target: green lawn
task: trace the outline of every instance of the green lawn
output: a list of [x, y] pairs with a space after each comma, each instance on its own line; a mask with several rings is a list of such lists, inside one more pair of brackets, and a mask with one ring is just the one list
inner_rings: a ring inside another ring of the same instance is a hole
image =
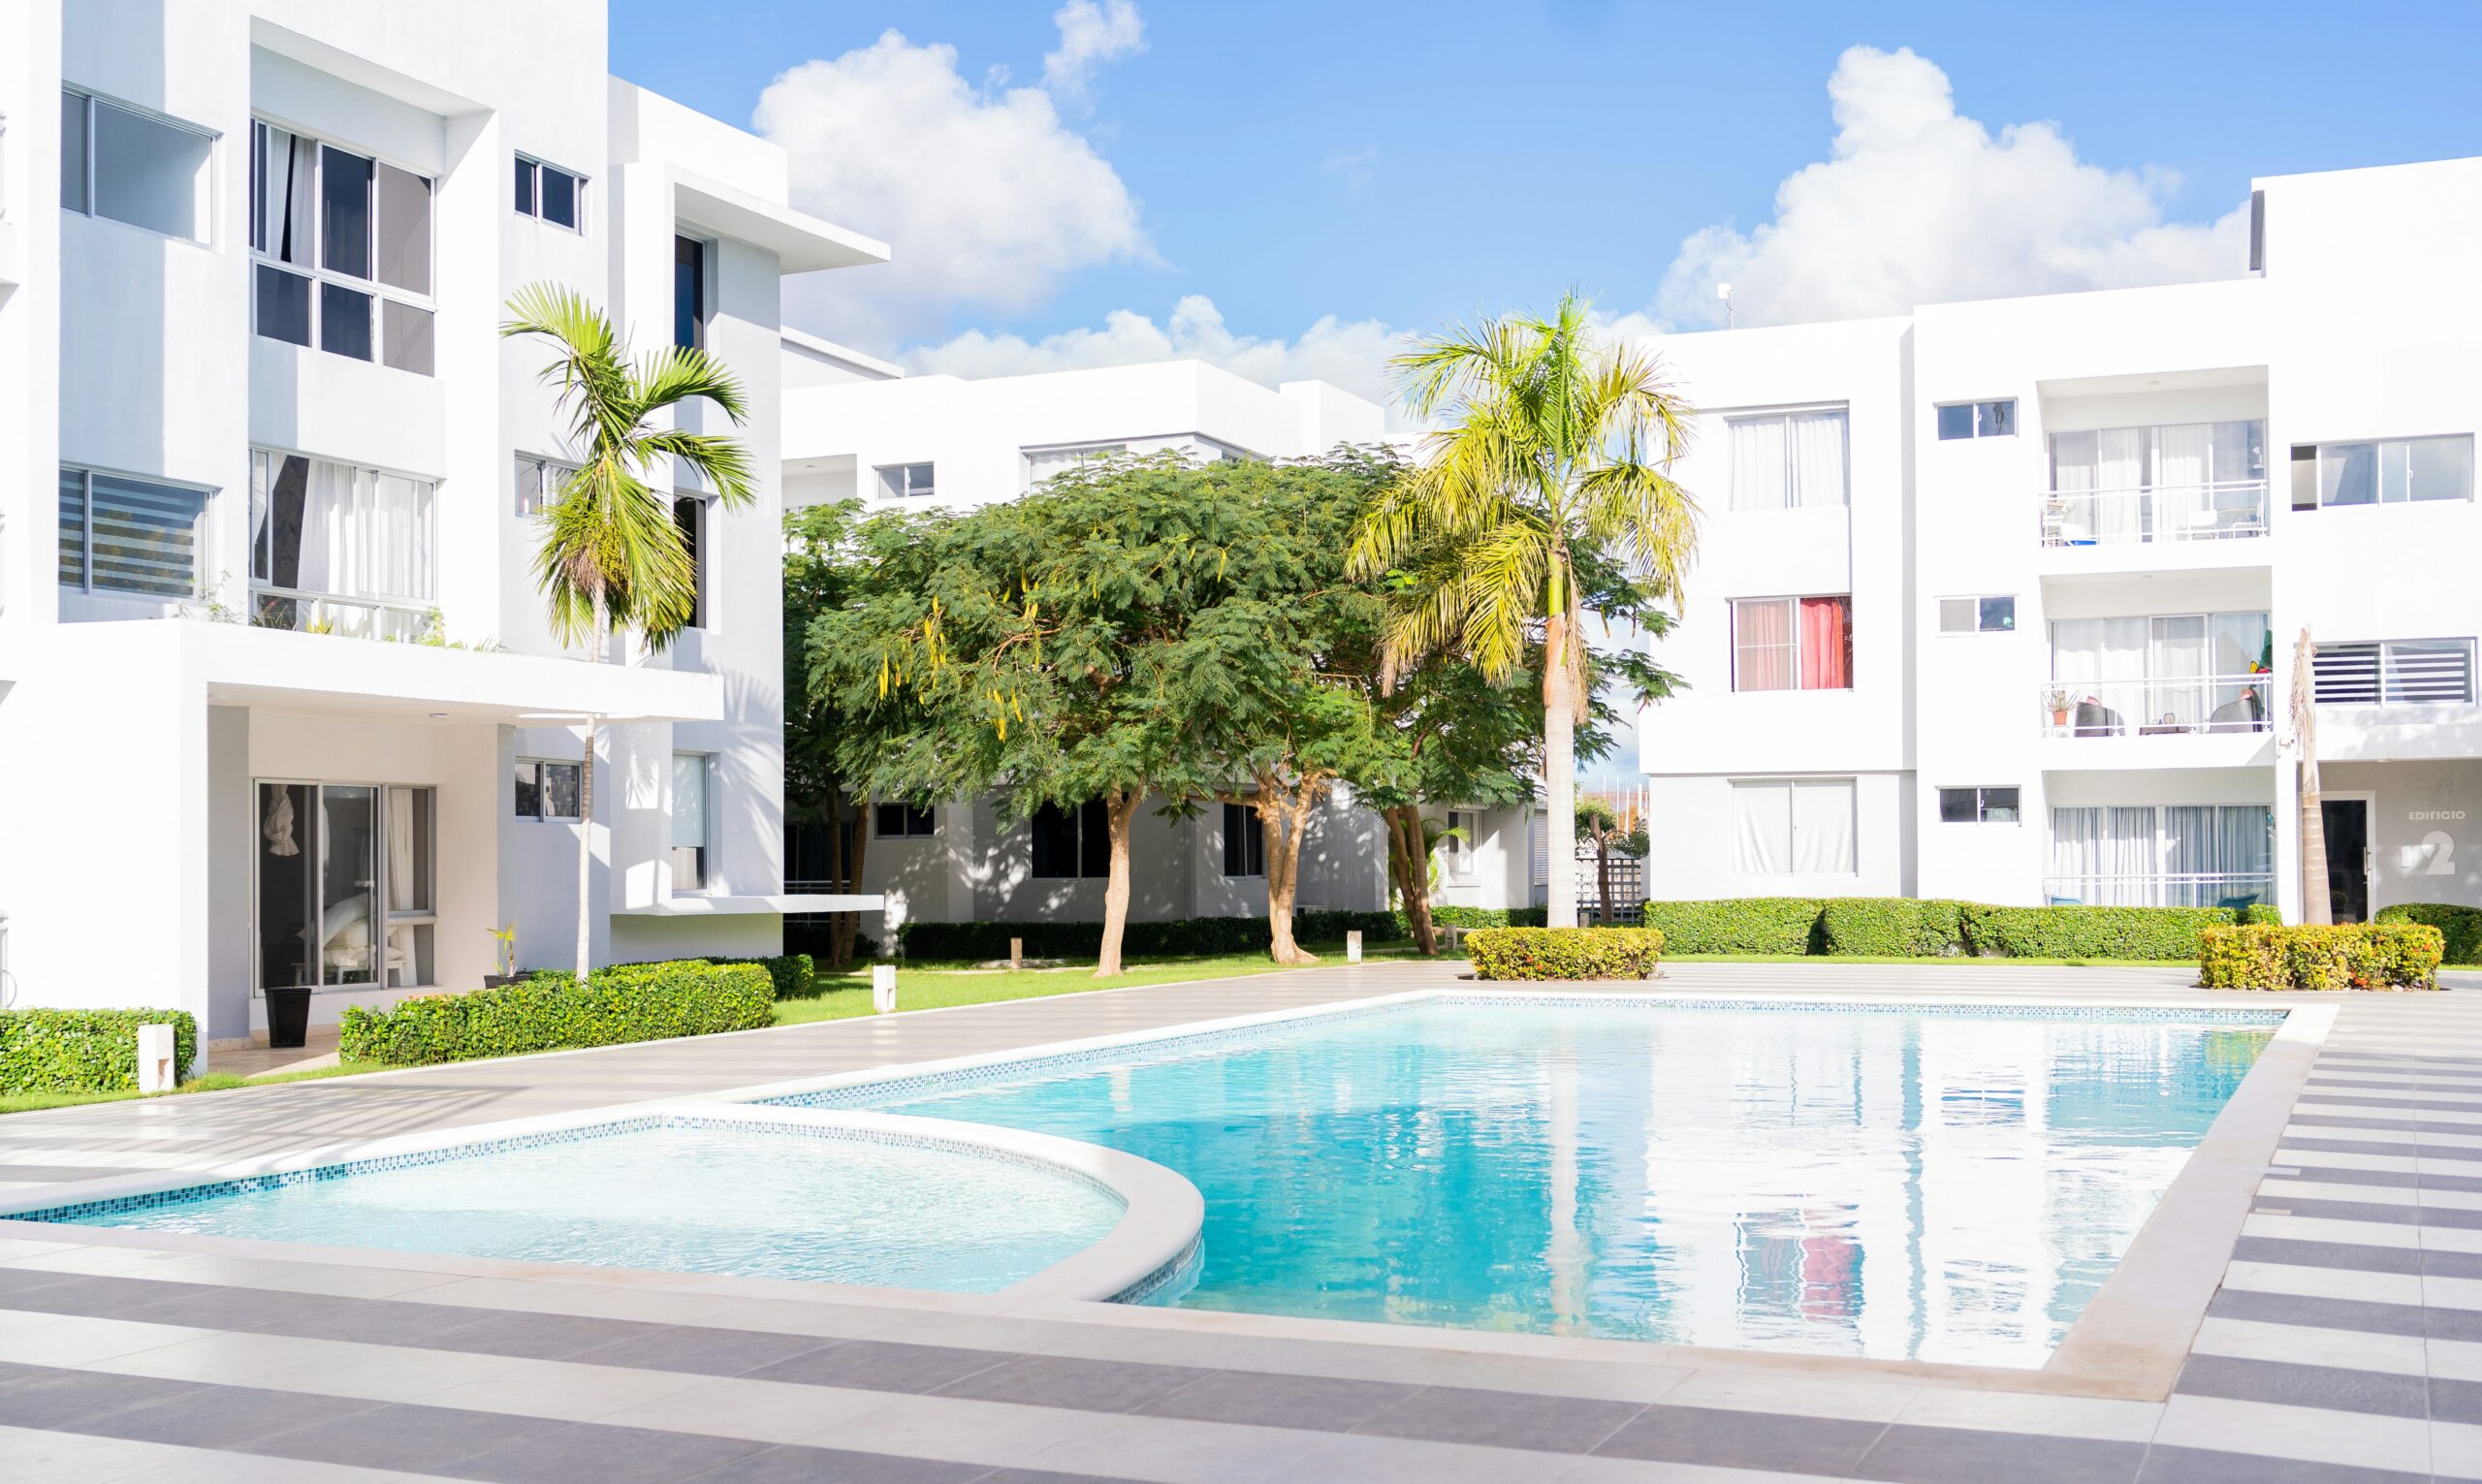
[[1900, 963], [1904, 964], [2046, 966], [2139, 967], [2196, 969], [2195, 960], [2153, 960], [1943, 956], [1789, 955], [1741, 954], [1676, 954], [1666, 952], [1664, 963]]
[[143, 1096], [168, 1097], [199, 1092], [346, 1076], [386, 1069], [378, 1063], [359, 1062], [324, 1068], [274, 1074], [250, 1080], [234, 1074], [211, 1072], [192, 1079], [171, 1093], [142, 1094], [135, 1091], [91, 1092], [33, 1092], [0, 1093], [0, 1115], [42, 1109], [131, 1100]]

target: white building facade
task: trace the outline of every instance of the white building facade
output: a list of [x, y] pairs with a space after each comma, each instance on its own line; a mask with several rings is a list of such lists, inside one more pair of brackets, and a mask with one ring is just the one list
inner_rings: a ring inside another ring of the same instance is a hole
[[2297, 636], [2310, 635], [2331, 904], [2339, 922], [2398, 901], [2482, 902], [2482, 708], [2474, 690], [2482, 517], [2474, 498], [2474, 440], [2482, 422], [2482, 296], [2470, 246], [2482, 229], [2482, 159], [2258, 180], [2248, 276], [2194, 285], [1926, 306], [1904, 318], [1676, 335], [1653, 342], [1701, 416], [1681, 476], [1706, 510], [1683, 621], [1654, 651], [1690, 688], [1640, 716], [1656, 899], [1893, 894], [2018, 903], [2276, 904], [2295, 922], [2302, 909], [2292, 676]]
[[[855, 498], [867, 509], [968, 509], [1015, 499], [1084, 458], [1178, 451], [1193, 458], [1304, 457], [1384, 440], [1383, 409], [1322, 382], [1289, 383], [1275, 390], [1203, 363], [1184, 361], [985, 379], [912, 375], [804, 334], [786, 336], [784, 492], [787, 508]], [[1105, 860], [1096, 811], [1047, 810], [1035, 820], [1003, 829], [990, 799], [916, 810], [880, 805], [870, 821], [861, 889], [887, 898], [887, 922], [1099, 920]], [[1254, 810], [1213, 805], [1186, 821], [1140, 813], [1132, 841], [1132, 917], [1143, 921], [1264, 913], [1264, 862]], [[1306, 835], [1298, 901], [1301, 909], [1376, 910], [1388, 903], [1385, 833], [1376, 814], [1339, 787]], [[1459, 811], [1460, 838], [1441, 854], [1441, 900], [1484, 906], [1524, 905], [1531, 898], [1523, 811]], [[817, 826], [793, 834], [793, 875], [824, 869], [824, 840]]]
[[[884, 260], [881, 245], [790, 209], [782, 151], [606, 75], [606, 14], [595, 0], [372, 8], [288, 0], [30, 0], [0, 21], [0, 887], [9, 984], [18, 1004], [171, 1006], [194, 1011], [209, 1041], [263, 1032], [267, 989], [313, 988], [312, 1024], [419, 991], [477, 988], [511, 925], [520, 964], [564, 965], [575, 936], [582, 719], [600, 717], [591, 918], [596, 961], [775, 951], [786, 906], [781, 868], [779, 283], [783, 274]], [[684, 478], [674, 506], [699, 555], [702, 613], [670, 650], [589, 665], [552, 641], [530, 566], [544, 490], [577, 455], [538, 375], [549, 347], [498, 333], [510, 295], [541, 280], [571, 287], [607, 311], [634, 351], [696, 342], [719, 357], [745, 387], [758, 499], [729, 512]]]

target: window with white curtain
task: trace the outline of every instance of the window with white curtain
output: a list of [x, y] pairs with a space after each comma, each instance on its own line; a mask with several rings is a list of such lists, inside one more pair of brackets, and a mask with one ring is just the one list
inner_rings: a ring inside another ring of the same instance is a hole
[[705, 753], [676, 753], [673, 757], [673, 788], [671, 835], [674, 892], [701, 892], [708, 889], [710, 873], [710, 832], [709, 759]]
[[255, 621], [264, 626], [337, 630], [373, 637], [410, 638], [436, 595], [432, 482], [293, 454], [255, 450], [252, 456], [250, 552]]
[[1852, 630], [1850, 595], [1826, 595], [1792, 598], [1732, 599], [1734, 648], [1733, 690], [1852, 689]]
[[2212, 906], [2272, 900], [2273, 812], [2267, 805], [2053, 807], [2048, 895], [2055, 904]]
[[1731, 509], [1738, 511], [1845, 505], [1848, 501], [1848, 414], [1843, 408], [1732, 417], [1726, 420], [1732, 458]]
[[2148, 616], [2053, 620], [2052, 624], [2052, 691], [2075, 710], [2074, 735], [2119, 735], [2150, 728], [2262, 730], [2270, 715], [2273, 693], [2271, 633], [2266, 613], [2232, 613]]
[[2055, 432], [2050, 437], [2051, 491], [2050, 526], [2055, 544], [2146, 540], [2154, 541], [2264, 532], [2268, 474], [2263, 420], [2232, 421]]
[[1732, 788], [1736, 871], [1752, 875], [1850, 875], [1856, 873], [1855, 779], [1733, 780]]

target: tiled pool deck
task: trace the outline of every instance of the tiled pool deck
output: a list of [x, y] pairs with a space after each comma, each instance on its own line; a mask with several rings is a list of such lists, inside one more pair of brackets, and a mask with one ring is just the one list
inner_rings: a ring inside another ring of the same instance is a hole
[[[2222, 1281], [2182, 1354], [2132, 1355], [2117, 1385], [2035, 1372], [1995, 1373], [1074, 1304], [809, 1292], [798, 1286], [300, 1248], [281, 1258], [169, 1248], [144, 1233], [13, 1226], [0, 1239], [0, 1478], [56, 1481], [134, 1479], [632, 1481], [2295, 1481], [2482, 1480], [2482, 990], [2425, 995], [2319, 996], [2337, 1019], [2299, 1090], [2266, 1113], [2282, 1132], [2236, 1240], [2226, 1219], [2198, 1226]], [[0, 1187], [25, 1189], [153, 1169], [207, 1168], [412, 1132], [667, 1098], [1453, 984], [1441, 965], [1372, 965], [1075, 996], [0, 1119]], [[2069, 995], [2094, 1002], [2273, 1005], [2275, 997], [2194, 995], [2180, 972], [1958, 966], [1693, 964], [1671, 968], [1666, 993], [1889, 994], [1972, 1000]]]

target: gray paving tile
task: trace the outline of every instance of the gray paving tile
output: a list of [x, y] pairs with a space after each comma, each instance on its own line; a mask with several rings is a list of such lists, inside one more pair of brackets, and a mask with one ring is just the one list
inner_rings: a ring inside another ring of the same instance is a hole
[[747, 1378], [925, 1395], [972, 1373], [1017, 1358], [1013, 1353], [862, 1340], [833, 1344], [746, 1373]]
[[1592, 1450], [1597, 1456], [1836, 1476], [1846, 1475], [1887, 1429], [1887, 1423], [1777, 1415], [1725, 1409], [1656, 1405], [1647, 1408]]
[[2193, 1354], [2185, 1361], [2175, 1389], [2180, 1393], [2243, 1401], [2415, 1418], [2429, 1415], [2423, 1377], [2312, 1365]]
[[2138, 1477], [2138, 1484], [2429, 1484], [2425, 1474], [2161, 1445], [2150, 1446]]
[[71, 1276], [58, 1282], [33, 1285], [0, 1294], [0, 1311], [6, 1311], [138, 1318], [148, 1305], [182, 1295], [172, 1293], [149, 1293], [135, 1281], [89, 1276]]
[[573, 1425], [564, 1421], [400, 1403], [253, 1439], [239, 1445], [237, 1450], [310, 1462], [414, 1472], [429, 1471], [466, 1457], [568, 1429]]
[[[2416, 1172], [2407, 1170], [2378, 1170], [2341, 1167], [2319, 1164], [2292, 1165], [2278, 1156], [2270, 1164], [2294, 1172], [2283, 1177], [2333, 1185], [2354, 1185], [2406, 1189], [2417, 1188], [2423, 1180]], [[2259, 1193], [2261, 1199], [2271, 1199], [2281, 1193], [2279, 1187], [2262, 1187]]]
[[13, 1265], [0, 1265], [0, 1308], [16, 1307], [9, 1302], [11, 1296], [48, 1286], [85, 1280], [81, 1275]]
[[1350, 1431], [1422, 1389], [1406, 1383], [1239, 1371], [1218, 1372], [1137, 1408], [1141, 1414], [1199, 1421], [1283, 1427], [1310, 1431]]
[[498, 1310], [471, 1310], [477, 1317], [465, 1324], [437, 1330], [417, 1341], [401, 1342], [430, 1348], [545, 1360], [572, 1360], [586, 1351], [650, 1342], [675, 1326], [590, 1316]]
[[2245, 1236], [2236, 1242], [2232, 1255], [2234, 1260], [2379, 1273], [2417, 1274], [2422, 1273], [2421, 1253], [2416, 1248]]
[[[2428, 1218], [2418, 1206], [2404, 1203], [2356, 1202], [2330, 1199], [2294, 1197], [2279, 1189], [2260, 1189], [2251, 1206], [2254, 1212], [2387, 1225], [2423, 1225]], [[2466, 1213], [2471, 1216], [2482, 1217], [2482, 1213]]]
[[2482, 1310], [2434, 1307], [2423, 1311], [2427, 1335], [2431, 1338], [2482, 1342]]
[[[2389, 1142], [2298, 1136], [2286, 1134], [2281, 1139], [2272, 1163], [2279, 1166], [2288, 1163], [2283, 1156], [2286, 1151], [2339, 1153], [2406, 1158], [2418, 1157], [2424, 1152], [2419, 1145], [2409, 1142]], [[2475, 1151], [2476, 1156], [2482, 1156], [2482, 1151]]]
[[2219, 1289], [2209, 1307], [2210, 1316], [2261, 1322], [2406, 1336], [2425, 1335], [2430, 1311], [2419, 1306], [2305, 1296], [2252, 1290]]
[[1545, 1396], [1432, 1385], [1391, 1405], [1351, 1430], [1360, 1435], [1487, 1445], [1568, 1454], [1588, 1453], [1643, 1409], [1640, 1404]]
[[[667, 1484], [707, 1475], [732, 1462], [771, 1449], [763, 1442], [646, 1429], [581, 1424], [494, 1447], [438, 1468], [440, 1473], [505, 1484]], [[833, 1474], [812, 1474], [812, 1478], [834, 1478]]]
[[2482, 1382], [2453, 1379], [2434, 1376], [2429, 1380], [2429, 1414], [2433, 1420], [2471, 1424], [2482, 1423]]
[[1890, 1426], [1851, 1471], [1854, 1478], [1915, 1484], [1984, 1484], [2002, 1479], [2040, 1480], [2047, 1484], [2131, 1484], [2147, 1451], [2144, 1443], [1899, 1425]]
[[1208, 1369], [1052, 1355], [1014, 1357], [939, 1387], [936, 1394], [945, 1398], [1007, 1403], [1110, 1413], [1129, 1412], [1216, 1373]]
[[1019, 1468], [1002, 1468], [975, 1477], [971, 1484], [1138, 1484], [1136, 1481], [1112, 1476], [1064, 1473], [1045, 1470]]
[[21, 1375], [0, 1390], [0, 1425], [40, 1430], [82, 1430], [84, 1423], [111, 1413], [174, 1398], [201, 1389], [200, 1383], [80, 1371], [28, 1368], [40, 1371], [39, 1375]]
[[[786, 1444], [734, 1460], [696, 1477], [698, 1484], [973, 1484], [1002, 1476], [980, 1465]], [[1029, 1471], [1020, 1476], [1034, 1482], [1070, 1477]]]
[[2422, 1271], [2425, 1276], [2466, 1279], [2482, 1279], [2482, 1252], [2464, 1252], [2424, 1248]]
[[2307, 1089], [2296, 1101], [2301, 1105], [2339, 1107], [2358, 1107], [2412, 1110], [2434, 1113], [2467, 1113], [2482, 1112], [2482, 1102], [2353, 1093], [2332, 1093]]
[[102, 1436], [208, 1449], [233, 1449], [257, 1438], [377, 1409], [380, 1404], [368, 1400], [328, 1397], [251, 1387], [201, 1385], [173, 1398], [89, 1419], [77, 1430]]
[[732, 1376], [837, 1343], [829, 1338], [684, 1325], [573, 1353], [561, 1358], [578, 1363], [724, 1376]]

